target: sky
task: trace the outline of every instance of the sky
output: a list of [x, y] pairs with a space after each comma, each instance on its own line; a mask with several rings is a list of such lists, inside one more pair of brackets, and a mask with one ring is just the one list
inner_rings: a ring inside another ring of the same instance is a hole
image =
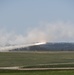
[[0, 0], [0, 44], [4, 43], [2, 44], [8, 43], [8, 41], [12, 43], [12, 40], [15, 45], [15, 42], [20, 43], [27, 43], [43, 41], [54, 42], [74, 42], [74, 28], [73, 30], [74, 24], [74, 0]]

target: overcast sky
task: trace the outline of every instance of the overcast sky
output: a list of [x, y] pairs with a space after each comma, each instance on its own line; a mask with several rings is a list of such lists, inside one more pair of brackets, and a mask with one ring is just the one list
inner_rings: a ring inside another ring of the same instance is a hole
[[[74, 0], [0, 0], [0, 30], [4, 29], [8, 32], [14, 32], [19, 35], [19, 34], [24, 35], [22, 34], [26, 34], [29, 32], [27, 31], [33, 30], [35, 31], [41, 29], [44, 31], [45, 30], [47, 30], [47, 26], [49, 28], [48, 31], [43, 32], [46, 34], [46, 35], [43, 35], [47, 37], [47, 35], [49, 35], [50, 32], [50, 37], [51, 36], [53, 37], [50, 38], [54, 37], [51, 34], [53, 34], [55, 36], [56, 35], [58, 36], [51, 40], [55, 40], [56, 38], [56, 41], [66, 41], [70, 40], [68, 41], [74, 41], [74, 34], [73, 36], [74, 32], [72, 28], [74, 27]], [[61, 28], [60, 33], [58, 34], [57, 30], [58, 32], [60, 28]], [[63, 30], [63, 29], [65, 30], [66, 28], [66, 31], [62, 32]], [[62, 33], [66, 33], [63, 36]], [[58, 35], [60, 34], [61, 32], [61, 34], [59, 37]], [[67, 33], [68, 31], [69, 28], [69, 33]], [[67, 37], [68, 37], [69, 34], [69, 38], [68, 39]], [[54, 25], [55, 28], [53, 28]], [[63, 28], [61, 26], [65, 27]], [[61, 37], [60, 38], [60, 39], [57, 38]], [[58, 28], [55, 27], [57, 26]], [[68, 40], [66, 40], [66, 37], [67, 39]], [[67, 25], [68, 23], [68, 27]], [[52, 28], [52, 31], [51, 29]], [[54, 33], [55, 32], [57, 33]]]

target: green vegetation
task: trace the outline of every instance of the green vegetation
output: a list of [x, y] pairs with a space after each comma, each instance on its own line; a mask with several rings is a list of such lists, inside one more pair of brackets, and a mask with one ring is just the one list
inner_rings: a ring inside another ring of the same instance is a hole
[[65, 68], [74, 67], [74, 64], [54, 64], [50, 65], [52, 64], [47, 65], [43, 64], [45, 65], [38, 65], [28, 66], [24, 66], [20, 68], [64, 68], [67, 67]]
[[12, 70], [0, 70], [0, 75], [74, 75], [74, 71], [72, 70], [59, 71], [24, 71]]
[[[66, 52], [62, 51], [64, 52], [1, 52], [0, 55], [0, 67], [7, 66], [7, 67], [10, 66], [20, 66], [22, 68], [45, 68], [43, 67], [48, 68], [59, 68], [64, 67], [62, 68], [67, 67], [74, 67], [74, 52]], [[4, 70], [0, 69], [0, 75], [74, 75], [74, 70], [42, 70], [44, 71], [39, 70], [35, 70], [31, 71], [27, 70], [28, 71], [20, 70]]]
[[51, 63], [51, 65], [60, 64], [70, 64], [70, 66], [74, 66], [74, 52], [42, 52], [44, 53], [40, 52], [3, 52], [5, 53], [1, 52], [0, 55], [0, 67], [3, 66], [1, 67], [5, 66], [3, 67], [8, 66], [26, 66], [24, 67], [29, 66], [42, 65], [47, 65], [48, 66], [49, 64], [49, 67]]

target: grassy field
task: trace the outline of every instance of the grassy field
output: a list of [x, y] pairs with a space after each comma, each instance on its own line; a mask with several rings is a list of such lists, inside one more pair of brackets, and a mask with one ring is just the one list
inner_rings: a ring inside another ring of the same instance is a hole
[[[4, 67], [8, 66], [6, 67], [11, 66], [21, 66], [23, 68], [27, 68], [25, 67], [30, 68], [34, 67], [41, 68], [43, 67], [52, 68], [56, 67], [54, 68], [63, 67], [74, 67], [74, 52], [66, 52], [62, 51], [64, 52], [0, 52], [0, 67], [1, 67], [5, 66]], [[74, 70], [46, 70], [42, 71], [38, 70], [34, 71], [36, 70], [31, 71], [17, 70], [0, 70], [0, 75], [74, 75]]]
[[28, 66], [32, 66], [35, 65], [33, 66], [38, 65], [49, 65], [52, 64], [50, 65], [57, 64], [70, 64], [71, 66], [71, 63], [73, 67], [74, 65], [74, 52], [9, 52], [11, 53], [7, 52], [3, 52], [5, 53], [1, 52], [0, 55], [0, 67], [3, 66], [1, 67], [5, 66], [3, 67], [8, 66], [26, 66], [24, 67]]
[[0, 70], [0, 75], [74, 75], [74, 71], [72, 70], [71, 70], [65, 71], [67, 70], [63, 71], [11, 71], [5, 70], [7, 71], [2, 70], [1, 72]]

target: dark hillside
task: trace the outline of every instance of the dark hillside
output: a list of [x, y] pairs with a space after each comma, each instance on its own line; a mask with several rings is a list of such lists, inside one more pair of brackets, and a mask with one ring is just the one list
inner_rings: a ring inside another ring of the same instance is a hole
[[22, 48], [19, 48], [12, 50], [9, 51], [74, 51], [74, 43], [45, 43], [47, 44], [40, 45], [36, 45]]

